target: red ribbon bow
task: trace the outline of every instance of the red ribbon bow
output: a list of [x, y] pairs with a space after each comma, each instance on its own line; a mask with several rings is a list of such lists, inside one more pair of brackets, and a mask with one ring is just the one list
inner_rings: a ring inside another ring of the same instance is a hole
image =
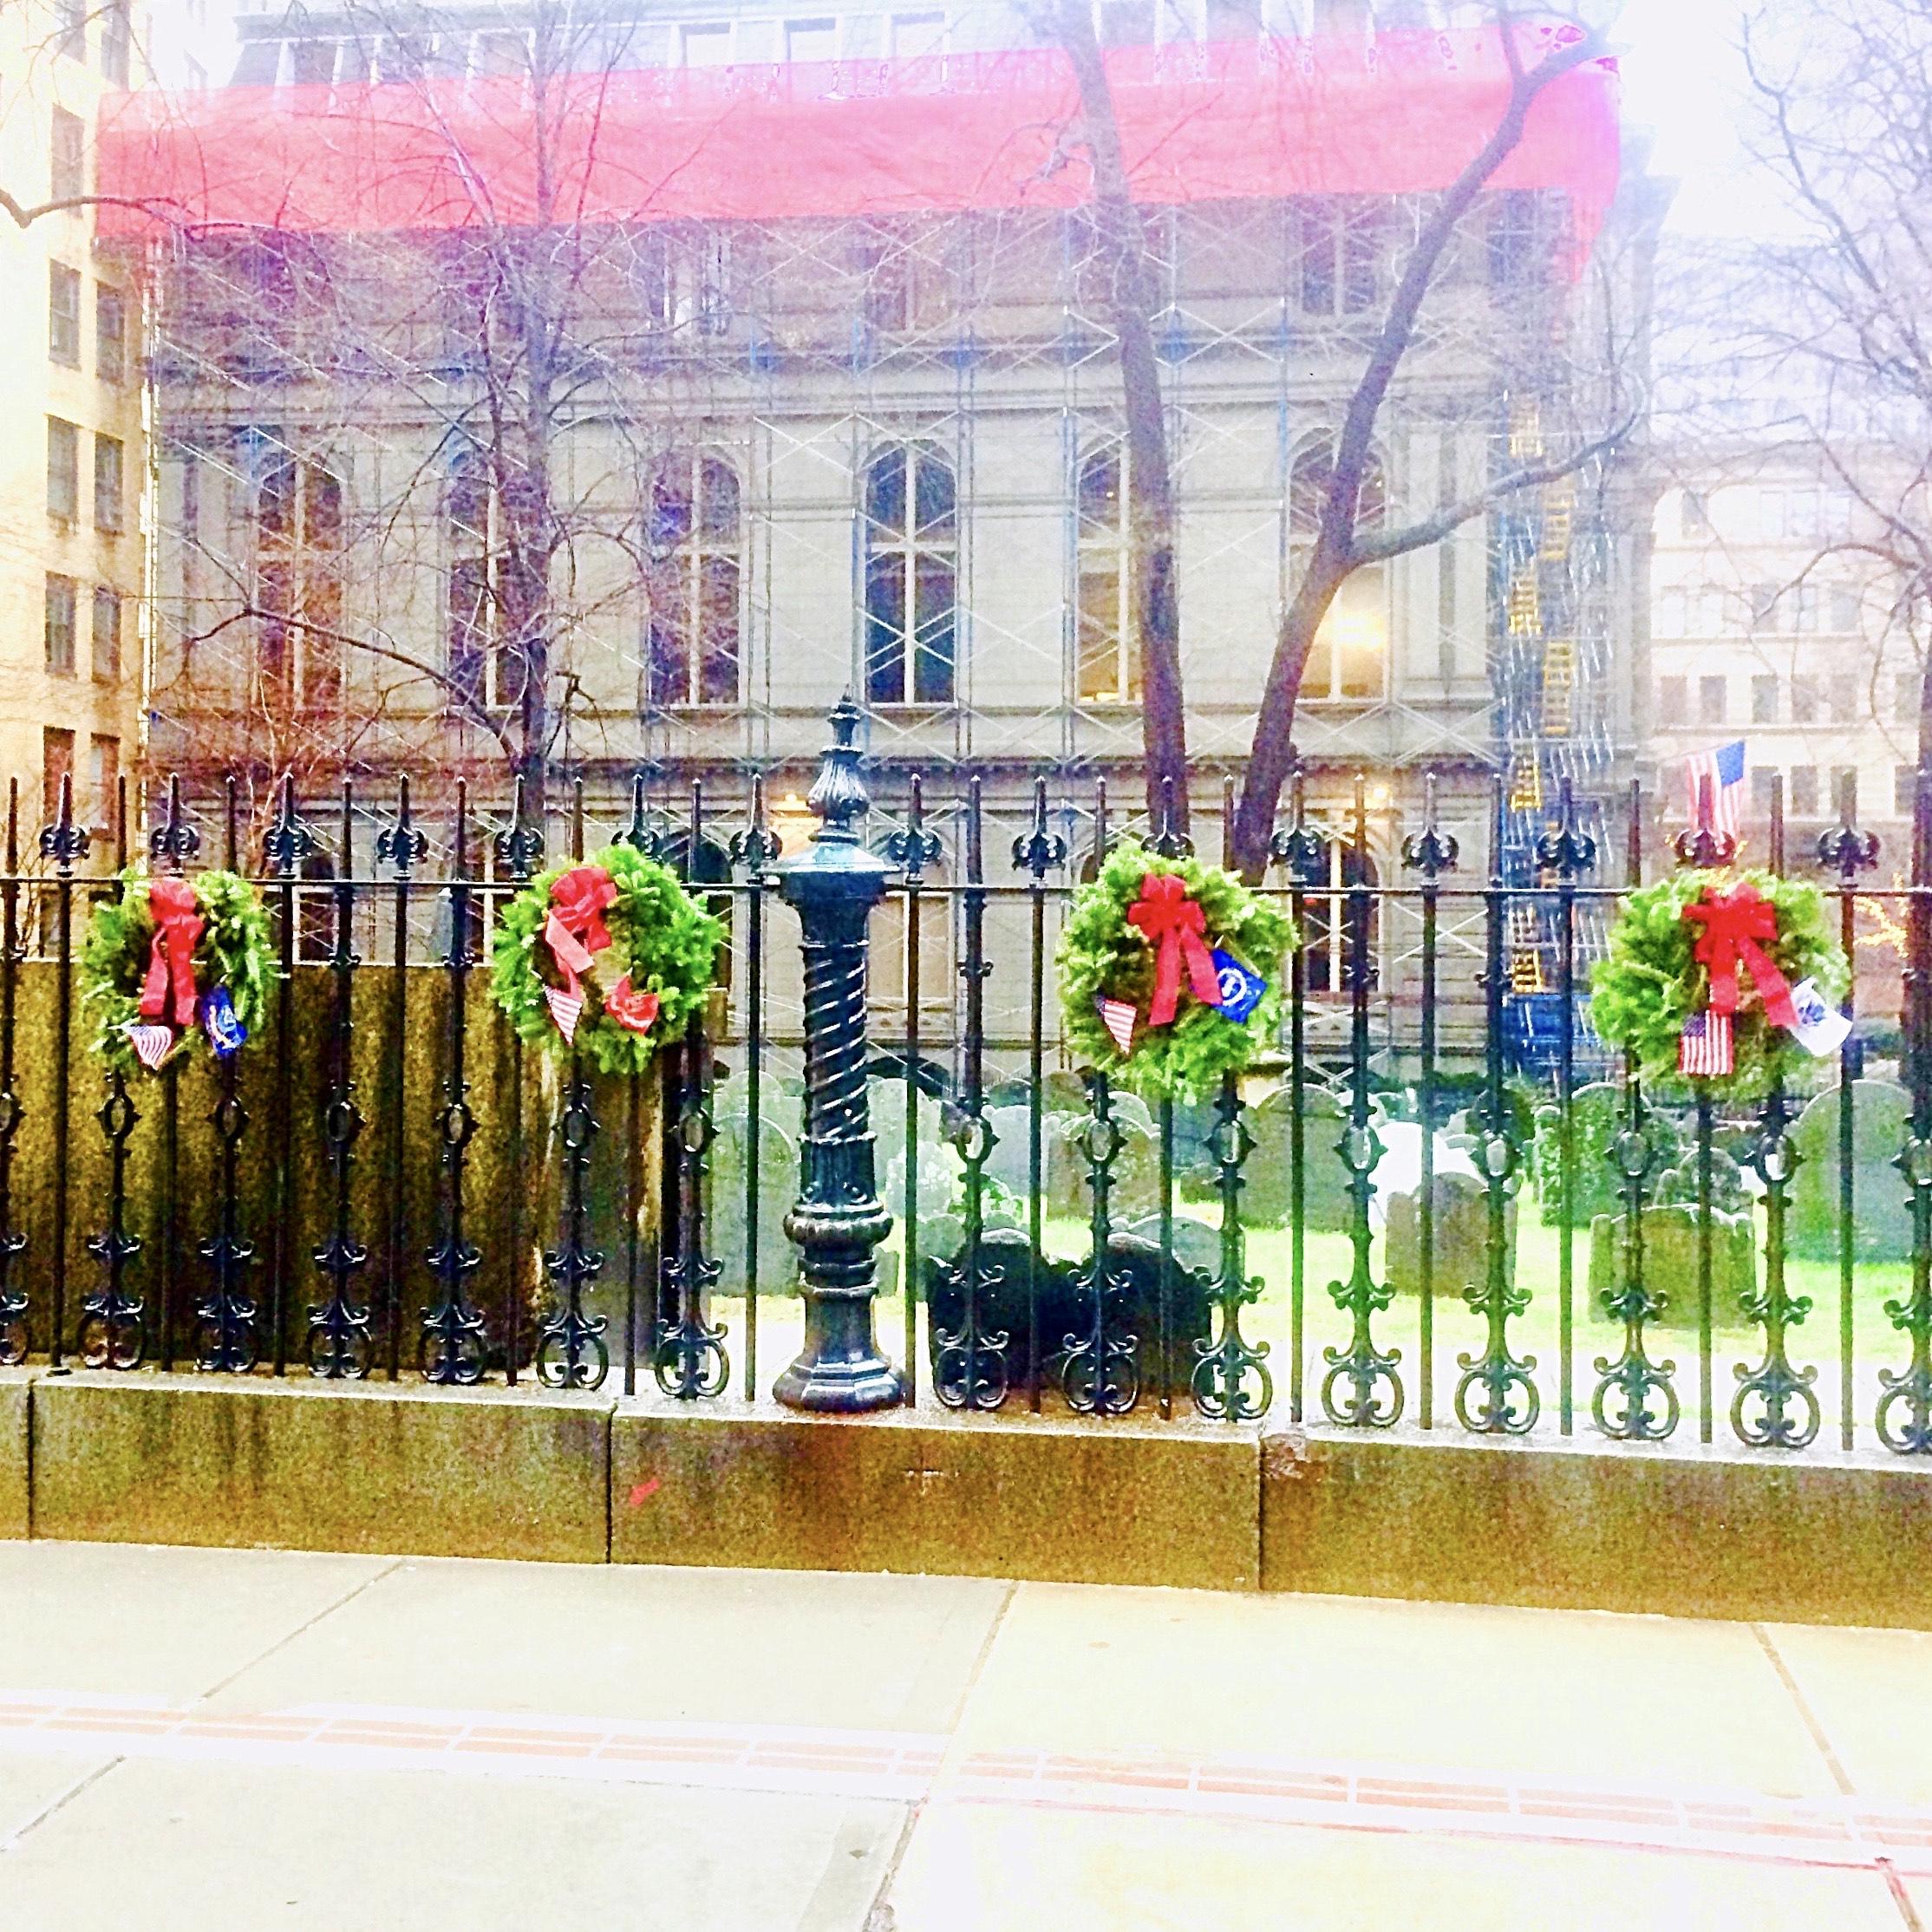
[[550, 891], [551, 908], [542, 933], [565, 982], [565, 990], [572, 997], [582, 996], [581, 975], [590, 969], [592, 955], [611, 945], [611, 937], [603, 917], [604, 911], [616, 902], [618, 889], [608, 872], [599, 866], [578, 865], [558, 878]]
[[658, 993], [648, 990], [640, 992], [633, 989], [628, 973], [618, 981], [604, 1002], [604, 1013], [624, 1029], [641, 1035], [645, 1033], [659, 1016], [661, 1002]]
[[1707, 889], [1701, 902], [1684, 907], [1683, 919], [1702, 925], [1693, 956], [1707, 969], [1710, 983], [1709, 1011], [1720, 1015], [1734, 1015], [1739, 1006], [1738, 969], [1740, 963], [1747, 969], [1770, 1019], [1781, 1028], [1796, 1028], [1798, 1017], [1788, 983], [1759, 943], [1774, 941], [1778, 936], [1774, 907], [1747, 882], [1741, 882], [1721, 895]]
[[173, 1025], [187, 1028], [195, 1023], [198, 1005], [193, 957], [204, 926], [193, 886], [185, 879], [162, 877], [151, 882], [147, 901], [154, 926], [148, 963], [137, 1008], [142, 1019], [151, 1021], [167, 1021], [172, 992]]
[[1126, 917], [1158, 950], [1155, 982], [1148, 1022], [1152, 1026], [1167, 1025], [1174, 1020], [1184, 963], [1194, 996], [1204, 1003], [1217, 1007], [1222, 1003], [1218, 977], [1204, 941], [1205, 922], [1203, 908], [1189, 897], [1180, 877], [1150, 873], [1144, 877], [1140, 897]]

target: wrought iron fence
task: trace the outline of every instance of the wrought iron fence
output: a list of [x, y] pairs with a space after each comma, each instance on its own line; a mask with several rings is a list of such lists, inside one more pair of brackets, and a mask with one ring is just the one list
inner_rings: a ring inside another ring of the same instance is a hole
[[[778, 1398], [835, 1409], [925, 1399], [957, 1409], [1309, 1420], [1343, 1426], [1732, 1441], [1759, 1450], [1932, 1445], [1932, 887], [1870, 882], [1877, 844], [1844, 816], [1816, 853], [1855, 963], [1874, 924], [1905, 965], [1897, 1081], [1863, 1071], [1857, 1033], [1809, 1096], [1779, 1087], [1749, 1110], [1652, 1093], [1588, 1031], [1588, 954], [1621, 889], [1565, 797], [1544, 829], [1528, 883], [1506, 868], [1501, 787], [1488, 798], [1486, 853], [1465, 852], [1439, 817], [1433, 782], [1394, 883], [1375, 876], [1362, 783], [1344, 826], [1319, 825], [1297, 791], [1264, 887], [1304, 926], [1328, 917], [1331, 971], [1293, 957], [1278, 1056], [1194, 1106], [1142, 1103], [1066, 1063], [1054, 1003], [1053, 949], [1069, 899], [1125, 824], [1100, 786], [1080, 800], [1039, 779], [1028, 798], [990, 807], [976, 779], [937, 808], [915, 778], [871, 829], [848, 712], [813, 796], [820, 842], [801, 856], [756, 782], [721, 821], [698, 785], [674, 809], [637, 778], [623, 821], [597, 831], [578, 784], [560, 839], [576, 856], [610, 838], [671, 860], [725, 917], [731, 938], [708, 1015], [644, 1078], [545, 1070], [494, 1015], [481, 984], [496, 910], [543, 865], [545, 836], [518, 797], [493, 820], [455, 787], [446, 802], [301, 801], [285, 787], [251, 854], [232, 784], [199, 826], [173, 785], [145, 833], [154, 869], [256, 860], [280, 967], [266, 1035], [219, 1066], [127, 1077], [88, 1054], [74, 967], [88, 906], [105, 892], [68, 799], [25, 852], [16, 796], [10, 806], [0, 918], [0, 1361], [360, 1377], [649, 1389], [687, 1400], [770, 1400], [759, 1359], [796, 1354]], [[1550, 962], [1533, 995], [1511, 978], [1527, 908]], [[1411, 923], [1406, 997], [1393, 1002], [1382, 975], [1395, 919]], [[1913, 879], [1932, 878], [1932, 777], [1921, 780]], [[1632, 787], [1623, 882], [1642, 879], [1643, 801]], [[1538, 1052], [1524, 1054], [1523, 998], [1544, 1002]], [[1472, 943], [1473, 974], [1445, 969], [1444, 934]], [[1708, 832], [1679, 841], [1685, 864], [1724, 857]], [[1188, 848], [1167, 824], [1133, 828], [1167, 854]], [[1018, 826], [995, 850], [988, 826], [1018, 803]], [[1770, 864], [1783, 869], [1781, 812], [1773, 807]], [[896, 1363], [874, 1341], [875, 1310], [893, 1333]]]

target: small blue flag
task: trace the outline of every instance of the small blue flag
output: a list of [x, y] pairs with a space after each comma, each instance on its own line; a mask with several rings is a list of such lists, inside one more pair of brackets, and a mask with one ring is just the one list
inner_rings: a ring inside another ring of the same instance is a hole
[[235, 1011], [229, 990], [219, 985], [202, 999], [201, 1020], [215, 1057], [225, 1060], [232, 1056], [247, 1039], [247, 1032]]
[[1217, 950], [1211, 955], [1219, 985], [1222, 1014], [1236, 1023], [1243, 1023], [1250, 1016], [1268, 989], [1267, 982], [1226, 951]]

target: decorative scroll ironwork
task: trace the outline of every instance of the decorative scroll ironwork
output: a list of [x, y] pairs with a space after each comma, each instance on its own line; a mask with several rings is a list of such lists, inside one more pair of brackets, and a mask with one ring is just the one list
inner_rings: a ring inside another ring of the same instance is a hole
[[106, 1229], [87, 1238], [87, 1251], [101, 1263], [104, 1278], [100, 1287], [84, 1300], [76, 1348], [87, 1367], [130, 1369], [140, 1364], [146, 1348], [145, 1302], [127, 1292], [127, 1265], [141, 1250], [142, 1243], [127, 1227], [128, 1142], [140, 1117], [128, 1094], [124, 1074], [118, 1067], [109, 1070], [108, 1095], [96, 1114], [109, 1149], [108, 1222]]
[[[721, 1262], [706, 1251], [705, 1184], [715, 1134], [713, 1107], [714, 1070], [707, 1027], [702, 1015], [694, 1017], [683, 1043], [677, 1115], [670, 1146], [677, 1165], [676, 1243], [663, 1271], [674, 1312], [664, 1322], [654, 1351], [654, 1372], [661, 1390], [681, 1400], [708, 1399], [721, 1394], [730, 1380], [730, 1362], [724, 1344], [728, 1327], [711, 1317], [711, 1300], [721, 1275]], [[693, 785], [690, 827], [684, 870], [688, 883], [699, 880], [703, 847], [704, 803], [702, 780]], [[756, 1122], [748, 1122], [752, 1139], [756, 1139]]]
[[1225, 1073], [1216, 1104], [1217, 1125], [1209, 1145], [1216, 1160], [1222, 1211], [1219, 1268], [1213, 1291], [1219, 1318], [1217, 1330], [1211, 1341], [1198, 1341], [1191, 1384], [1194, 1402], [1200, 1413], [1218, 1420], [1240, 1421], [1259, 1419], [1271, 1407], [1274, 1381], [1266, 1363], [1269, 1344], [1248, 1341], [1241, 1334], [1241, 1309], [1261, 1296], [1263, 1281], [1246, 1275], [1244, 1236], [1238, 1211], [1243, 1165], [1257, 1143], [1245, 1124], [1237, 1075]]
[[[1348, 1346], [1323, 1349], [1328, 1368], [1320, 1388], [1322, 1406], [1331, 1421], [1348, 1426], [1388, 1426], [1400, 1419], [1405, 1392], [1396, 1369], [1400, 1350], [1379, 1348], [1373, 1336], [1373, 1316], [1389, 1307], [1393, 1291], [1386, 1280], [1375, 1280], [1371, 1264], [1370, 1200], [1374, 1191], [1374, 1173], [1386, 1150], [1371, 1121], [1368, 987], [1371, 973], [1369, 932], [1374, 904], [1367, 886], [1366, 781], [1359, 773], [1354, 784], [1354, 878], [1346, 897], [1346, 930], [1351, 996], [1349, 1119], [1335, 1148], [1349, 1176], [1349, 1235], [1354, 1259], [1349, 1279], [1329, 1283], [1330, 1297], [1353, 1323]], [[1350, 1393], [1338, 1400], [1336, 1391], [1345, 1382]]]
[[[746, 881], [744, 1040], [747, 1130], [743, 1211], [746, 1270], [742, 1383], [747, 1401], [756, 1394], [759, 1297], [762, 1264], [760, 1200], [764, 1182], [760, 1135], [764, 1047], [765, 911], [770, 870], [781, 855], [780, 841], [767, 824], [763, 774], [754, 775], [749, 823], [731, 838], [730, 863], [744, 871]], [[908, 1016], [910, 1061], [917, 1056], [917, 956], [909, 964], [912, 982]], [[908, 1225], [906, 1256], [908, 1279], [912, 1280], [916, 1251], [916, 1231]], [[909, 1157], [916, 1171], [917, 1120], [909, 1117]], [[909, 1292], [905, 1306], [914, 1324], [917, 1319], [917, 1297]], [[913, 780], [914, 817], [918, 811], [919, 783]]]
[[1483, 1354], [1459, 1354], [1460, 1375], [1454, 1396], [1454, 1410], [1463, 1426], [1477, 1433], [1527, 1434], [1540, 1414], [1540, 1394], [1533, 1377], [1536, 1357], [1513, 1354], [1507, 1323], [1527, 1309], [1531, 1292], [1517, 1284], [1511, 1267], [1508, 1212], [1521, 1160], [1504, 1086], [1502, 1035], [1507, 891], [1502, 871], [1506, 794], [1501, 778], [1495, 782], [1491, 802], [1491, 865], [1485, 899], [1485, 1090], [1472, 1123], [1479, 1136], [1471, 1155], [1485, 1187], [1488, 1224], [1484, 1278], [1465, 1292], [1465, 1301], [1486, 1323]]
[[[1620, 1178], [1623, 1219], [1621, 1264], [1616, 1283], [1600, 1295], [1606, 1313], [1624, 1325], [1623, 1348], [1615, 1361], [1599, 1355], [1595, 1365], [1600, 1379], [1592, 1396], [1592, 1416], [1602, 1433], [1617, 1439], [1658, 1440], [1671, 1435], [1680, 1421], [1681, 1406], [1672, 1379], [1675, 1367], [1674, 1361], [1651, 1361], [1644, 1327], [1664, 1312], [1665, 1296], [1645, 1283], [1643, 1222], [1648, 1182], [1663, 1159], [1663, 1152], [1633, 1061], [1626, 1068], [1625, 1121], [1611, 1145], [1610, 1156]], [[1654, 1399], [1661, 1397], [1661, 1411], [1653, 1408]]]
[[[1047, 878], [1048, 872], [1065, 866], [1070, 855], [1067, 839], [1049, 830], [1047, 780], [1036, 776], [1034, 786], [1033, 814], [1030, 828], [1013, 839], [1013, 865], [1028, 875], [1029, 916], [1028, 1172], [1028, 1242], [1034, 1257], [1043, 1252], [1044, 1188], [1044, 1085]], [[1028, 1266], [1027, 1286], [1027, 1345], [1026, 1380], [1031, 1410], [1037, 1413], [1041, 1408], [1042, 1345], [1038, 1267]], [[908, 1165], [908, 1217], [916, 1211], [916, 1170]]]
[[467, 785], [459, 780], [452, 867], [448, 888], [449, 935], [446, 959], [448, 1040], [437, 1128], [440, 1145], [440, 1233], [425, 1260], [440, 1291], [438, 1300], [421, 1312], [423, 1372], [429, 1381], [446, 1386], [480, 1382], [487, 1362], [485, 1319], [468, 1300], [469, 1283], [480, 1264], [480, 1252], [466, 1235], [464, 1186], [467, 1151], [478, 1126], [469, 1103], [466, 1062], [467, 977], [475, 962], [471, 949], [471, 886], [468, 878]]
[[1765, 1329], [1765, 1357], [1755, 1369], [1740, 1362], [1735, 1369], [1739, 1382], [1729, 1412], [1733, 1430], [1749, 1446], [1802, 1449], [1814, 1439], [1821, 1422], [1815, 1365], [1796, 1369], [1788, 1359], [1788, 1330], [1802, 1322], [1812, 1306], [1810, 1297], [1790, 1294], [1785, 1283], [1785, 1227], [1790, 1182], [1800, 1159], [1789, 1134], [1790, 1106], [1780, 1083], [1772, 1089], [1749, 1159], [1764, 1187], [1766, 1239], [1764, 1278], [1739, 1297], [1746, 1316]]
[[1158, 826], [1147, 842], [1147, 849], [1156, 856], [1170, 861], [1193, 856], [1195, 849], [1192, 839], [1184, 832], [1177, 829], [1175, 822], [1175, 790], [1173, 779], [1169, 775], [1161, 780], [1161, 807]]
[[600, 1128], [593, 1110], [591, 1088], [579, 1056], [573, 1054], [558, 1132], [564, 1152], [565, 1194], [563, 1239], [544, 1256], [545, 1265], [560, 1300], [541, 1325], [536, 1358], [538, 1378], [545, 1386], [592, 1389], [601, 1387], [608, 1371], [607, 1316], [585, 1315], [583, 1303], [584, 1288], [600, 1275], [607, 1257], [590, 1244], [587, 1191], [593, 1142]]
[[967, 806], [963, 906], [964, 948], [959, 971], [966, 990], [962, 1104], [951, 1110], [951, 1137], [963, 1165], [963, 1240], [956, 1259], [939, 1263], [937, 1271], [943, 1284], [959, 1297], [960, 1323], [956, 1329], [935, 1328], [934, 1386], [942, 1404], [952, 1408], [995, 1409], [1004, 1404], [1010, 1386], [1009, 1329], [982, 1326], [985, 1298], [1008, 1278], [1003, 1265], [988, 1259], [983, 1240], [985, 1169], [997, 1139], [984, 1114], [984, 984], [992, 969], [985, 950], [982, 781], [976, 773], [969, 781]]
[[[1932, 1111], [1932, 1095], [1915, 1093], [1916, 1122], [1895, 1162], [1909, 1189], [1913, 1235], [1911, 1291], [1907, 1297], [1887, 1299], [1883, 1309], [1894, 1328], [1909, 1336], [1911, 1347], [1910, 1364], [1903, 1370], [1879, 1369], [1880, 1394], [1875, 1420], [1877, 1435], [1886, 1447], [1900, 1453], [1932, 1453], [1932, 1135], [1924, 1132], [1925, 1115]], [[1915, 1083], [1922, 1088], [1926, 1083], [1922, 1073]]]
[[[73, 894], [75, 868], [89, 849], [89, 832], [74, 819], [71, 773], [61, 775], [55, 822], [40, 832], [40, 854], [55, 865], [56, 963], [55, 1066], [64, 1070], [71, 1065], [72, 1033]], [[67, 1251], [70, 1193], [70, 1082], [64, 1077], [55, 1081], [54, 1125], [54, 1195], [51, 1238], [49, 1367], [52, 1372], [62, 1373], [67, 1315]]]
[[408, 774], [400, 778], [395, 819], [379, 831], [375, 845], [376, 861], [394, 869], [388, 1026], [389, 1052], [386, 1054], [384, 1111], [388, 1121], [385, 1182], [388, 1206], [385, 1313], [388, 1378], [394, 1380], [400, 1374], [405, 1282], [408, 1271], [408, 1211], [405, 1118], [406, 1095], [404, 1045], [408, 1036], [410, 875], [428, 853], [428, 837], [413, 821]]
[[1113, 1251], [1111, 1202], [1113, 1169], [1123, 1143], [1120, 1130], [1112, 1115], [1111, 1081], [1103, 1072], [1088, 1075], [1089, 1113], [1078, 1140], [1087, 1165], [1092, 1199], [1090, 1253], [1071, 1276], [1074, 1288], [1084, 1306], [1085, 1331], [1067, 1334], [1061, 1374], [1062, 1394], [1074, 1413], [1106, 1416], [1127, 1413], [1136, 1406], [1139, 1396], [1139, 1338], [1121, 1327], [1121, 1308], [1131, 1286], [1131, 1274]]
[[1434, 1426], [1434, 1378], [1435, 1142], [1438, 1113], [1436, 1082], [1438, 961], [1440, 876], [1456, 868], [1459, 857], [1459, 843], [1439, 824], [1437, 775], [1432, 771], [1426, 774], [1422, 826], [1402, 841], [1401, 856], [1404, 870], [1419, 872], [1422, 877], [1420, 1059], [1419, 1102], [1421, 1156], [1418, 1192], [1418, 1270], [1420, 1297], [1419, 1423], [1425, 1430]]
[[346, 781], [343, 789], [340, 863], [333, 895], [334, 940], [330, 963], [333, 993], [329, 1051], [330, 1087], [322, 1123], [331, 1185], [333, 1218], [329, 1237], [312, 1251], [311, 1259], [329, 1285], [326, 1301], [309, 1308], [307, 1354], [311, 1374], [326, 1379], [366, 1378], [371, 1365], [371, 1310], [367, 1303], [355, 1299], [352, 1289], [369, 1257], [368, 1246], [356, 1238], [351, 1224], [351, 1173], [354, 1149], [364, 1123], [355, 1097], [353, 1077], [353, 982], [361, 961], [353, 946], [354, 904], [353, 792]]

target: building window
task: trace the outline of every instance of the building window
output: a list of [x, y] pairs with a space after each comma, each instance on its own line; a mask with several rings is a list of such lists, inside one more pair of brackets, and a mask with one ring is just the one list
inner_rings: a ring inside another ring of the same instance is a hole
[[96, 285], [96, 372], [101, 380], [119, 384], [125, 380], [127, 366], [127, 300], [123, 290], [105, 283]]
[[1752, 722], [1756, 723], [1776, 723], [1778, 717], [1778, 695], [1779, 681], [1775, 675], [1753, 676], [1751, 682], [1752, 701]]
[[838, 59], [838, 20], [832, 16], [788, 20], [784, 24], [785, 59], [793, 63], [827, 63]]
[[1302, 901], [1302, 931], [1309, 992], [1353, 992], [1355, 983], [1354, 940], [1360, 932], [1367, 957], [1367, 986], [1372, 990], [1376, 983], [1377, 902], [1372, 897], [1364, 902], [1352, 897], [1350, 887], [1377, 885], [1377, 871], [1373, 859], [1341, 838], [1328, 840], [1328, 878], [1326, 889], [1311, 889]]
[[682, 26], [680, 37], [682, 64], [688, 68], [720, 67], [730, 64], [733, 55], [733, 29], [729, 22], [721, 23], [696, 23]]
[[338, 700], [341, 692], [342, 546], [343, 492], [340, 479], [325, 466], [273, 447], [265, 452], [255, 492], [255, 604], [257, 610], [257, 665], [262, 701], [275, 709], [323, 707]]
[[1829, 684], [1831, 716], [1833, 722], [1844, 724], [1856, 721], [1858, 711], [1858, 681], [1854, 675], [1835, 674], [1831, 677]]
[[887, 225], [874, 223], [861, 232], [854, 243], [853, 268], [860, 284], [859, 312], [865, 330], [871, 335], [901, 333], [911, 325], [911, 294], [908, 252], [903, 238]]
[[91, 737], [86, 811], [88, 823], [106, 836], [116, 829], [119, 813], [120, 741], [115, 737], [95, 734]]
[[103, 15], [100, 60], [101, 74], [112, 86], [125, 89], [129, 86], [131, 66], [131, 0], [108, 0]]
[[72, 200], [86, 194], [85, 125], [80, 117], [61, 108], [53, 108], [51, 117], [49, 161], [50, 199], [56, 201]]
[[72, 577], [50, 572], [46, 574], [44, 610], [46, 669], [54, 676], [72, 676], [75, 669], [75, 635], [77, 614], [77, 584]]
[[1080, 466], [1078, 481], [1078, 695], [1083, 702], [1138, 702], [1141, 690], [1141, 666], [1132, 610], [1131, 544], [1125, 476], [1126, 460], [1124, 446], [1110, 445], [1090, 454]]
[[1829, 591], [1831, 630], [1838, 635], [1856, 635], [1859, 630], [1859, 600], [1856, 590], [1847, 585], [1832, 585]]
[[1681, 676], [1666, 676], [1659, 680], [1657, 723], [1661, 728], [1674, 728], [1681, 726], [1687, 718], [1687, 680]]
[[1914, 722], [1919, 718], [1924, 680], [1918, 672], [1895, 673], [1894, 700], [1896, 721], [1903, 723]]
[[1848, 794], [1855, 800], [1858, 769], [1854, 767], [1834, 767], [1831, 776], [1831, 794], [1826, 801], [1828, 808], [1833, 811], [1843, 811]]
[[1681, 497], [1680, 533], [1686, 538], [1707, 536], [1711, 531], [1708, 500], [1702, 493], [1686, 488]]
[[1748, 593], [1751, 626], [1754, 630], [1775, 631], [1778, 628], [1779, 593], [1776, 585], [1761, 584], [1752, 586]]
[[1779, 775], [1777, 767], [1752, 767], [1750, 778], [1751, 810], [1755, 817], [1767, 820], [1772, 812], [1772, 800]]
[[48, 418], [47, 505], [49, 515], [69, 523], [77, 520], [79, 502], [79, 430], [75, 425], [56, 418]]
[[742, 573], [742, 525], [739, 480], [729, 464], [715, 456], [681, 451], [666, 459], [652, 480], [646, 512], [649, 702], [654, 705], [735, 704], [739, 697]]
[[78, 369], [81, 363], [82, 277], [79, 271], [61, 263], [49, 263], [49, 353], [51, 361], [63, 366]]
[[[1357, 702], [1380, 697], [1385, 690], [1388, 632], [1388, 577], [1386, 565], [1375, 564], [1357, 568], [1341, 584], [1313, 642], [1302, 682], [1302, 699], [1315, 702]], [[1331, 455], [1327, 444], [1305, 447], [1293, 463], [1289, 495], [1290, 584], [1283, 586], [1284, 601], [1305, 572], [1329, 485]], [[1383, 473], [1378, 460], [1369, 458], [1362, 481], [1358, 513], [1360, 525], [1367, 530], [1380, 523], [1385, 500]]]
[[545, 586], [531, 581], [507, 527], [505, 497], [484, 451], [470, 444], [457, 452], [447, 488], [446, 509], [450, 549], [447, 648], [449, 676], [458, 689], [476, 703], [492, 710], [510, 710], [522, 700], [523, 641], [532, 617], [544, 604]]
[[1727, 679], [1721, 676], [1700, 676], [1699, 682], [1699, 724], [1705, 726], [1722, 726], [1726, 721], [1727, 705]]
[[1818, 721], [1820, 707], [1819, 681], [1813, 676], [1794, 676], [1791, 682], [1792, 722], [1810, 725]]
[[75, 739], [73, 730], [42, 728], [42, 807], [44, 822], [52, 824], [59, 819], [61, 794], [64, 785], [70, 787], [73, 780]]
[[1298, 303], [1302, 314], [1322, 317], [1358, 315], [1374, 310], [1380, 292], [1381, 268], [1387, 238], [1386, 211], [1379, 201], [1319, 196], [1294, 203]]
[[890, 20], [891, 56], [897, 59], [924, 58], [943, 55], [946, 49], [946, 16], [942, 10], [894, 14]]
[[1492, 198], [1486, 239], [1488, 278], [1492, 290], [1519, 294], [1527, 292], [1545, 280], [1553, 259], [1552, 238], [1541, 192], [1531, 189], [1506, 190]]
[[56, 50], [59, 55], [85, 62], [86, 55], [86, 26], [88, 12], [87, 0], [55, 0]]
[[108, 585], [97, 585], [93, 591], [91, 614], [91, 653], [93, 677], [105, 682], [118, 682], [121, 675], [121, 624], [123, 601], [117, 589]]
[[897, 447], [875, 455], [866, 471], [865, 512], [865, 672], [868, 696], [873, 704], [943, 704], [953, 702], [956, 689], [957, 543], [955, 473], [943, 456], [929, 447]]
[[1804, 818], [1818, 816], [1819, 800], [1818, 772], [1816, 767], [1796, 767], [1790, 773], [1790, 807], [1793, 816]]
[[1896, 817], [1909, 819], [1915, 816], [1917, 784], [1916, 768], [1908, 764], [1894, 767], [1893, 813]]
[[121, 440], [98, 433], [94, 436], [94, 519], [96, 530], [108, 534], [120, 533], [124, 527], [124, 447]]

